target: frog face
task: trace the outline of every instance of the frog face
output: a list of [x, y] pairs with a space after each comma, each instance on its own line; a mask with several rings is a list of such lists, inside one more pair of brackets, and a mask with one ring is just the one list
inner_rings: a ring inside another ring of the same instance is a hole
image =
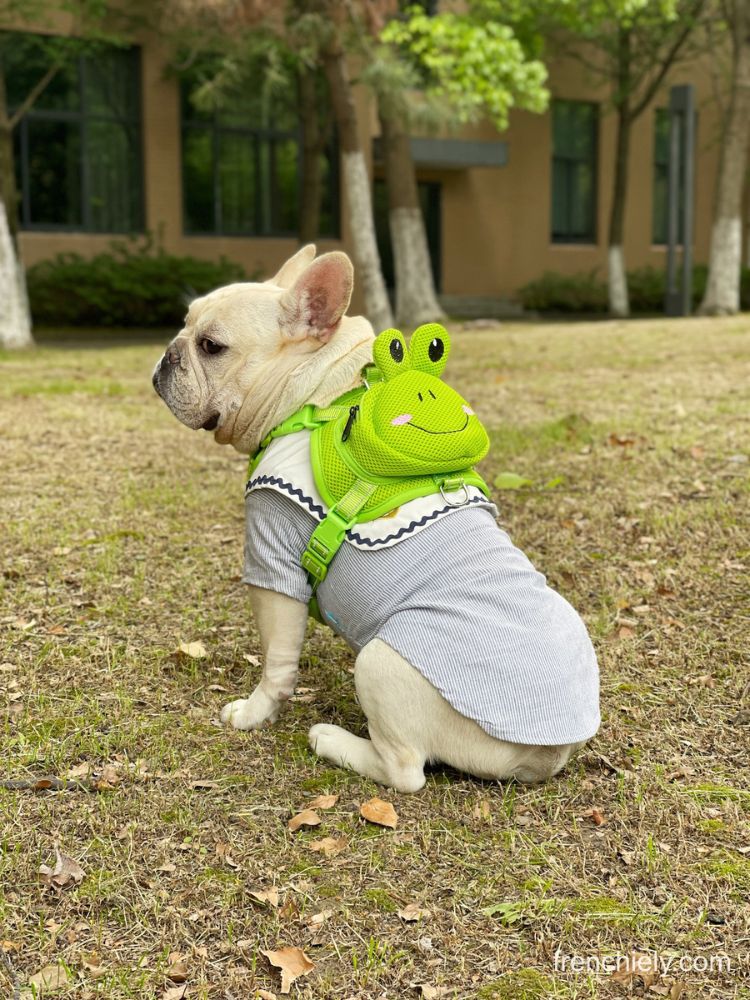
[[[362, 399], [359, 432], [352, 440], [353, 452], [368, 450], [370, 457], [376, 449], [378, 466], [386, 475], [437, 473], [457, 471], [475, 463], [486, 454], [489, 443], [482, 425], [467, 402], [440, 378], [450, 354], [450, 336], [440, 324], [426, 324], [414, 331], [409, 347], [400, 331], [390, 329], [376, 337], [373, 348], [375, 362], [385, 380], [373, 386]], [[369, 424], [374, 434], [365, 432]]]

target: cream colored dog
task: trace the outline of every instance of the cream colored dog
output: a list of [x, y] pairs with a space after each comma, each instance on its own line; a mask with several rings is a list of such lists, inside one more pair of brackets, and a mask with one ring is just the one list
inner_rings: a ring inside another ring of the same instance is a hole
[[[190, 428], [212, 430], [218, 443], [230, 444], [243, 454], [252, 454], [269, 431], [307, 402], [324, 406], [360, 382], [360, 371], [371, 359], [372, 328], [365, 318], [344, 316], [352, 293], [353, 270], [344, 253], [329, 253], [315, 259], [315, 247], [307, 246], [290, 259], [273, 279], [264, 283], [241, 283], [222, 288], [191, 303], [183, 328], [168, 348], [153, 374], [154, 387], [173, 413]], [[475, 722], [459, 713], [411, 664], [380, 639], [372, 639], [358, 654], [355, 667], [356, 694], [368, 721], [370, 739], [360, 738], [335, 725], [313, 725], [308, 738], [312, 749], [327, 760], [402, 791], [417, 791], [424, 783], [424, 763], [437, 760], [482, 778], [539, 781], [558, 773], [581, 743], [558, 746], [525, 745], [493, 738]], [[281, 706], [294, 692], [308, 613], [306, 604], [269, 589], [252, 586], [250, 598], [261, 640], [264, 661], [261, 680], [249, 697], [230, 702], [221, 713], [222, 720], [244, 731], [277, 721]]]

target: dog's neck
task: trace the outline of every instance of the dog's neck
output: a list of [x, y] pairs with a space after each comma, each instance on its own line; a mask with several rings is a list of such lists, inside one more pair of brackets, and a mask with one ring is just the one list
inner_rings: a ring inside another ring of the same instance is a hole
[[345, 317], [336, 332], [327, 343], [312, 353], [302, 356], [298, 354], [274, 362], [270, 370], [260, 372], [238, 409], [230, 413], [215, 433], [216, 442], [230, 444], [242, 454], [254, 454], [265, 436], [276, 426], [306, 404], [326, 406], [345, 392], [361, 383], [361, 371], [372, 359], [373, 329], [364, 317]]

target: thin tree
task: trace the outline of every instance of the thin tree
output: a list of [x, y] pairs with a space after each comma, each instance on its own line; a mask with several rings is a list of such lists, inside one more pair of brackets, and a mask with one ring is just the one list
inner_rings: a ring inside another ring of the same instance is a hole
[[724, 122], [711, 237], [708, 280], [700, 311], [703, 315], [723, 315], [737, 313], [740, 307], [740, 281], [742, 250], [742, 202], [745, 185], [750, 134], [750, 0], [723, 0], [720, 7], [731, 44], [731, 73], [729, 103]]
[[391, 18], [379, 32], [381, 46], [364, 77], [377, 92], [396, 279], [396, 312], [400, 324], [413, 326], [442, 315], [435, 291], [424, 222], [419, 201], [415, 164], [412, 156], [410, 134], [415, 129], [453, 128], [488, 118], [500, 132], [507, 127], [509, 111], [514, 106], [541, 113], [547, 106], [546, 71], [542, 63], [527, 54], [511, 26], [447, 11], [431, 17], [414, 7], [405, 18]]
[[393, 322], [391, 307], [383, 277], [374, 224], [370, 177], [361, 136], [349, 67], [348, 48], [352, 48], [352, 33], [356, 26], [352, 21], [350, 4], [345, 0], [322, 0], [322, 12], [327, 18], [327, 36], [321, 48], [322, 65], [327, 78], [336, 122], [341, 155], [344, 194], [351, 235], [353, 254], [357, 277], [361, 280], [367, 316], [377, 331], [391, 326]]
[[[591, 81], [606, 90], [609, 105], [616, 117], [615, 155], [608, 229], [608, 292], [610, 312], [617, 317], [630, 315], [624, 248], [632, 129], [635, 123], [655, 99], [672, 69], [679, 63], [694, 57], [703, 42], [700, 28], [711, 14], [708, 0], [575, 0], [530, 0], [510, 5], [519, 23], [545, 42], [547, 50], [572, 58], [583, 64]], [[485, 11], [504, 11], [507, 5], [499, 0], [474, 0]]]

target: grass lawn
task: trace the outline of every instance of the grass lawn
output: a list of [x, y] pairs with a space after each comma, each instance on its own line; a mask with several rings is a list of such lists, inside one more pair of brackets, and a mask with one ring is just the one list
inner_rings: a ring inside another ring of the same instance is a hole
[[[216, 722], [221, 704], [253, 687], [260, 648], [241, 582], [244, 459], [178, 424], [150, 388], [150, 370], [160, 351], [156, 344], [42, 347], [35, 352], [0, 356], [0, 460], [2, 471], [0, 594], [0, 772], [0, 996], [8, 996], [50, 965], [71, 998], [243, 998], [280, 993], [280, 979], [260, 950], [301, 946], [316, 968], [293, 984], [292, 994], [306, 998], [466, 997], [526, 1000], [623, 996], [750, 997], [750, 698], [748, 591], [750, 556], [750, 320], [740, 319], [474, 327], [457, 331], [448, 378], [473, 404], [494, 437], [484, 473], [516, 472], [534, 485], [497, 494], [503, 526], [588, 622], [601, 661], [603, 722], [601, 732], [560, 777], [541, 786], [493, 785], [435, 768], [422, 793], [400, 796], [317, 760], [306, 748], [307, 729], [319, 720], [365, 731], [354, 697], [351, 652], [327, 630], [311, 625], [301, 667], [302, 690], [275, 728], [250, 735], [226, 730]], [[660, 976], [573, 972], [565, 960], [627, 953], [656, 951], [671, 967]], [[319, 827], [290, 833], [286, 821], [322, 792], [340, 796]], [[395, 831], [360, 819], [359, 805], [377, 794], [393, 803], [400, 817]], [[44, 776], [76, 778], [78, 790], [46, 791], [8, 786]], [[55, 844], [83, 870], [40, 881], [40, 865], [55, 866]], [[180, 642], [202, 642], [205, 658], [173, 655]], [[413, 902], [428, 913], [408, 923], [397, 912]], [[313, 845], [326, 836], [342, 841], [328, 856]], [[734, 963], [730, 971], [709, 964], [722, 952]], [[256, 896], [275, 888], [279, 905]]]

